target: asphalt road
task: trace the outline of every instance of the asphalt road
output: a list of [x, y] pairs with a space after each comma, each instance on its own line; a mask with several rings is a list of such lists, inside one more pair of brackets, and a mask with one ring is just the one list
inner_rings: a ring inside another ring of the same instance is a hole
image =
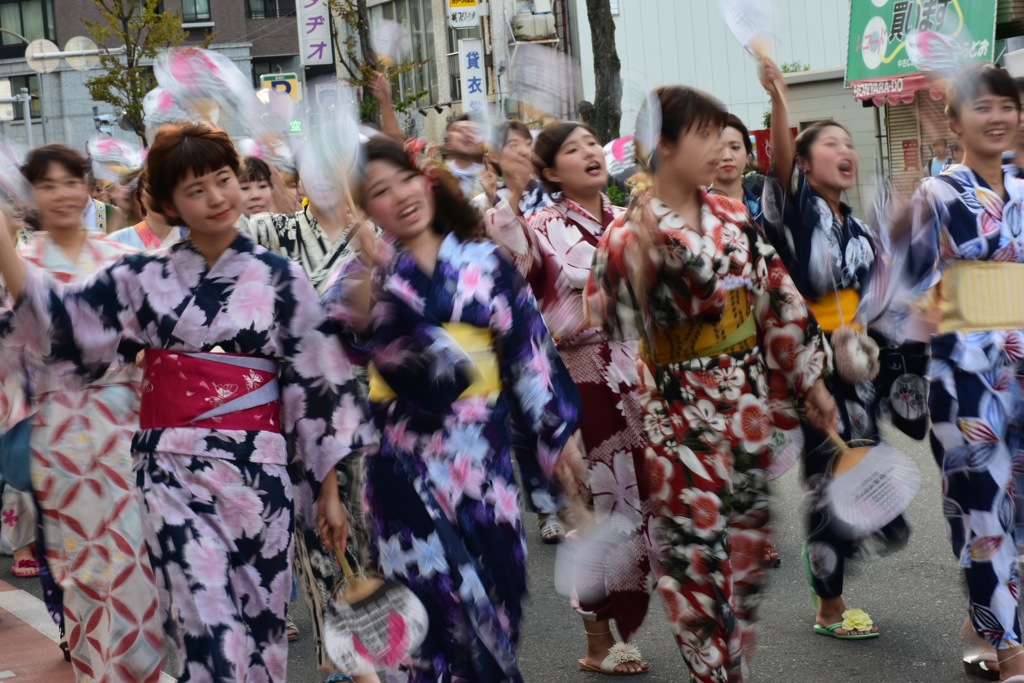
[[[958, 630], [966, 613], [965, 590], [946, 542], [939, 498], [939, 477], [926, 444], [910, 441], [889, 433], [894, 444], [916, 457], [925, 478], [922, 490], [910, 512], [915, 531], [908, 547], [893, 556], [853, 565], [846, 586], [847, 605], [868, 611], [884, 634], [878, 640], [844, 643], [812, 634], [813, 613], [800, 564], [803, 490], [795, 470], [775, 482], [776, 546], [783, 558], [782, 567], [772, 570], [761, 617], [758, 652], [751, 666], [754, 680], [775, 683], [846, 683], [850, 682], [957, 683], [974, 680], [962, 673]], [[585, 646], [581, 622], [570, 609], [566, 600], [555, 592], [552, 578], [556, 550], [540, 543], [533, 517], [527, 519], [530, 547], [529, 569], [532, 593], [527, 606], [520, 660], [526, 680], [532, 683], [587, 682], [605, 680], [601, 675], [580, 672], [576, 663]], [[634, 640], [651, 666], [651, 673], [636, 680], [648, 683], [686, 683], [686, 670], [664, 618], [659, 600], [653, 599], [648, 619]], [[289, 680], [313, 683], [324, 679], [315, 668], [308, 613], [303, 604], [293, 604], [291, 611], [303, 635], [292, 646], [289, 658]], [[15, 585], [38, 595], [38, 582], [18, 581]], [[10, 557], [0, 557], [0, 573], [9, 577]]]

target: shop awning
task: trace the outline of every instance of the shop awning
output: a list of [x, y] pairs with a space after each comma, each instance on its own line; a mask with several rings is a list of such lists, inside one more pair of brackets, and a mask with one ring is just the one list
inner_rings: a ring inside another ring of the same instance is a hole
[[876, 105], [908, 103], [914, 101], [917, 93], [924, 91], [939, 100], [944, 94], [910, 62], [906, 49], [906, 35], [914, 31], [933, 31], [947, 35], [960, 45], [965, 61], [992, 62], [995, 38], [996, 0], [851, 0], [849, 49], [847, 62], [846, 83], [857, 100], [869, 101]]

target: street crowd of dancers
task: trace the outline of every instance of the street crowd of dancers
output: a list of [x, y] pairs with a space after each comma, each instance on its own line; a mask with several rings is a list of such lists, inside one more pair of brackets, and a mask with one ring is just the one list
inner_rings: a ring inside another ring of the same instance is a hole
[[[941, 472], [948, 537], [969, 589], [963, 667], [991, 680], [1024, 682], [1017, 545], [1024, 508], [1019, 426], [1024, 410], [1024, 248], [1024, 187], [1016, 150], [1022, 98], [1018, 83], [998, 67], [973, 67], [948, 90], [947, 122], [964, 154], [869, 220], [842, 200], [857, 182], [858, 158], [851, 135], [837, 120], [815, 123], [791, 138], [781, 70], [762, 58], [759, 75], [773, 106], [771, 177], [748, 173], [751, 135], [713, 96], [682, 85], [656, 88], [657, 130], [650, 148], [634, 145], [643, 175], [624, 208], [612, 204], [603, 145], [585, 122], [553, 121], [538, 131], [509, 120], [485, 147], [476, 121], [453, 119], [441, 148], [402, 136], [384, 80], [372, 89], [383, 111], [381, 131], [362, 141], [358, 173], [349, 192], [316, 191], [299, 147], [297, 178], [257, 157], [241, 158], [227, 133], [203, 121], [162, 126], [117, 211], [92, 194], [86, 159], [55, 143], [30, 150], [20, 170], [33, 189], [30, 211], [5, 210], [0, 238], [4, 299], [0, 319], [0, 416], [6, 429], [30, 425], [31, 490], [4, 492], [17, 574], [37, 575], [79, 681], [156, 681], [171, 642], [182, 681], [285, 681], [288, 653], [287, 609], [294, 581], [312, 611], [318, 666], [331, 681], [522, 682], [517, 653], [527, 582], [523, 507], [537, 515], [542, 541], [582, 546], [614, 525], [614, 559], [573, 572], [567, 607], [581, 615], [579, 668], [604, 674], [643, 675], [650, 668], [631, 640], [657, 592], [692, 681], [742, 683], [757, 674], [755, 624], [765, 573], [781, 560], [771, 545], [770, 481], [787, 459], [798, 461], [809, 493], [803, 562], [815, 607], [807, 631], [847, 641], [885, 636], [867, 613], [844, 600], [847, 560], [904, 546], [912, 529], [902, 514], [858, 535], [836, 520], [830, 498], [837, 441], [879, 443], [882, 416], [916, 440], [928, 437]], [[422, 642], [387, 671], [342, 671], [325, 645], [324, 624], [345, 565], [403, 584], [423, 603], [429, 622]], [[849, 338], [879, 367], [865, 376], [846, 367]]]

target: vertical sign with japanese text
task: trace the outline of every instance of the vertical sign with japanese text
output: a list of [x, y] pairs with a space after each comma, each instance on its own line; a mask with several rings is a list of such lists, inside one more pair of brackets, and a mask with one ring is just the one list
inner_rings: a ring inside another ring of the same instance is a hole
[[476, 28], [479, 24], [479, 13], [478, 0], [448, 0], [448, 6], [449, 26], [454, 29], [465, 28]]
[[332, 39], [330, 29], [330, 23], [329, 0], [296, 0], [297, 18], [301, 62], [303, 66], [329, 65], [333, 63]]
[[485, 114], [487, 109], [488, 92], [483, 43], [482, 39], [459, 39], [459, 59], [463, 109], [465, 113]]

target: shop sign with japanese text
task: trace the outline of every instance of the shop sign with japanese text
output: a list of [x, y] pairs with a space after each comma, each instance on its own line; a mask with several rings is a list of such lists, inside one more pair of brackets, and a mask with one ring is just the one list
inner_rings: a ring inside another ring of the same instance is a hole
[[448, 0], [448, 6], [449, 26], [452, 28], [474, 28], [479, 25], [479, 5], [478, 0]]
[[993, 59], [995, 32], [996, 0], [851, 0], [849, 45], [846, 78], [848, 85], [864, 79], [892, 79], [890, 87], [897, 87], [898, 77], [918, 72], [907, 54], [906, 35], [915, 31], [930, 31], [948, 36], [957, 43], [963, 61], [989, 62]]
[[299, 37], [301, 62], [303, 66], [329, 65], [333, 63], [332, 41], [330, 23], [329, 0], [296, 0], [297, 22]]
[[463, 112], [473, 114], [486, 114], [488, 93], [486, 69], [484, 59], [484, 48], [482, 39], [459, 39], [459, 59]]

